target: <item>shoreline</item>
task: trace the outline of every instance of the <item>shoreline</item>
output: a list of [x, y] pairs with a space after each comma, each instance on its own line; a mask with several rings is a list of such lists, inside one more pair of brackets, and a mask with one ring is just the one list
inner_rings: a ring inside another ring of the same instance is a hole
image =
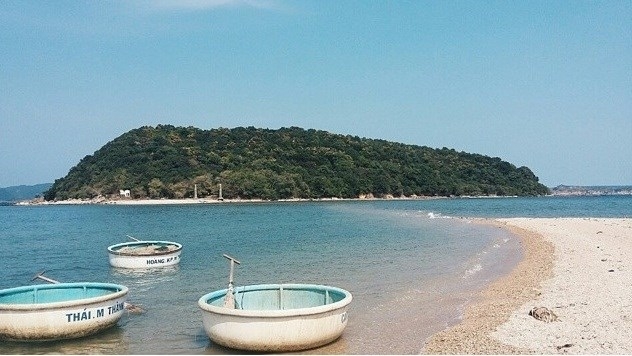
[[[56, 201], [47, 201], [39, 200], [21, 201], [13, 204], [17, 206], [52, 205], [179, 205], [202, 204], [259, 203], [284, 202], [319, 202], [342, 201], [370, 201], [393, 200], [425, 200], [448, 199], [451, 197], [433, 196], [424, 196], [396, 197], [389, 196], [381, 198], [370, 197], [348, 198], [336, 198], [338, 197], [310, 199], [298, 198], [271, 200], [257, 199], [228, 199], [206, 198], [158, 199], [111, 199], [99, 198], [85, 200], [79, 199], [72, 199]], [[492, 198], [506, 198], [504, 197], [462, 197], [475, 199]]]
[[[461, 323], [442, 331], [428, 339], [422, 352], [432, 354], [628, 354], [632, 353], [632, 341], [628, 336], [632, 326], [632, 276], [629, 272], [632, 268], [632, 218], [512, 218], [508, 219], [479, 219], [475, 221], [492, 224], [506, 229], [521, 237], [525, 256], [512, 272], [489, 285], [466, 310]], [[559, 319], [549, 324], [527, 315], [533, 307], [543, 307], [551, 309]]]

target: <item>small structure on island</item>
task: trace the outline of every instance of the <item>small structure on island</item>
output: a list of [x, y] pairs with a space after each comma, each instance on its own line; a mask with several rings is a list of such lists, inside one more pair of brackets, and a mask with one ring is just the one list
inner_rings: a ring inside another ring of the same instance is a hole
[[131, 193], [129, 189], [125, 190], [120, 190], [120, 196], [123, 198], [129, 198], [131, 197]]
[[222, 184], [219, 184], [219, 192], [218, 199], [219, 201], [223, 201], [222, 190]]

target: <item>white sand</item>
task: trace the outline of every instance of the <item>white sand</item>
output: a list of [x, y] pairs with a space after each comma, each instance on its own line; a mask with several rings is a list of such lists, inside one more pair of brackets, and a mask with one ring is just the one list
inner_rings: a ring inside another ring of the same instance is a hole
[[101, 204], [124, 205], [177, 205], [200, 204], [227, 203], [250, 203], [273, 202], [297, 202], [320, 201], [343, 201], [394, 200], [428, 200], [447, 199], [444, 197], [430, 197], [422, 196], [396, 197], [388, 196], [384, 198], [375, 198], [371, 196], [364, 196], [357, 198], [337, 198], [337, 197], [313, 199], [295, 198], [273, 200], [255, 199], [243, 199], [239, 198], [218, 200], [216, 197], [212, 198], [194, 198], [172, 199], [160, 198], [162, 199], [147, 199], [118, 198], [110, 199], [99, 196], [92, 199], [73, 199], [54, 201], [46, 201], [40, 198], [18, 202], [17, 205], [78, 205]]
[[[543, 219], [514, 218], [493, 221], [521, 236], [525, 254], [524, 258], [510, 274], [491, 284], [481, 295], [480, 299], [468, 307], [461, 323], [438, 334], [429, 339], [423, 352], [439, 354], [632, 354], [632, 219], [557, 218]], [[551, 323], [539, 321], [527, 314], [533, 307], [547, 307], [557, 315], [558, 320]]]
[[[541, 354], [569, 353], [576, 354], [632, 354], [632, 219], [592, 219], [560, 218], [556, 219], [511, 219], [501, 220], [508, 224], [539, 233], [555, 246], [553, 277], [542, 284], [541, 294], [538, 298], [523, 305], [510, 316], [509, 321], [499, 326], [491, 336], [503, 343], [522, 348]], [[558, 321], [550, 323], [539, 321], [528, 315], [528, 311], [535, 306], [543, 306], [552, 310], [558, 317]]]
[[18, 203], [18, 205], [86, 205], [95, 204], [118, 205], [178, 205], [201, 204], [227, 203], [258, 202], [264, 202], [260, 199], [228, 199], [220, 200], [213, 198], [201, 198], [195, 199], [191, 198], [183, 199], [114, 199], [96, 198], [94, 199], [74, 199], [55, 201], [26, 201]]

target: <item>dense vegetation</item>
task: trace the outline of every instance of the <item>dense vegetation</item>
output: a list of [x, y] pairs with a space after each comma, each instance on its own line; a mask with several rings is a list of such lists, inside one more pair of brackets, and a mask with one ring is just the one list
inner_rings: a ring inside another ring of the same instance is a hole
[[193, 197], [196, 185], [198, 197], [217, 196], [220, 183], [224, 198], [262, 199], [271, 200], [293, 198], [353, 198], [365, 195], [378, 197], [393, 196], [532, 195], [545, 195], [549, 191], [527, 167], [517, 167], [500, 159], [443, 148], [439, 149], [328, 133], [323, 131], [293, 127], [275, 130], [252, 128], [223, 128], [208, 130], [160, 125], [156, 127], [142, 127], [128, 132], [108, 143], [93, 154], [85, 157], [62, 178], [57, 180], [44, 196], [48, 200], [118, 196], [120, 189], [129, 189], [133, 198], [182, 198]]

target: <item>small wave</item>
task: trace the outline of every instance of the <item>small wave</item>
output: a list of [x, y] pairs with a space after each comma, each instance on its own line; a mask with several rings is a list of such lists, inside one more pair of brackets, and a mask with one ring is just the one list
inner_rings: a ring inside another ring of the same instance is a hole
[[466, 270], [464, 275], [463, 278], [465, 279], [481, 271], [483, 267], [482, 264], [478, 263], [479, 264], [476, 264], [472, 267], [470, 269]]
[[449, 219], [452, 217], [448, 216], [445, 216], [439, 213], [429, 212], [428, 211], [427, 216], [430, 219], [435, 219], [440, 218], [445, 219]]
[[494, 246], [492, 247], [497, 249], [501, 247], [502, 245], [507, 243], [511, 239], [507, 238], [503, 238], [502, 241], [503, 242], [498, 242], [493, 245]]

